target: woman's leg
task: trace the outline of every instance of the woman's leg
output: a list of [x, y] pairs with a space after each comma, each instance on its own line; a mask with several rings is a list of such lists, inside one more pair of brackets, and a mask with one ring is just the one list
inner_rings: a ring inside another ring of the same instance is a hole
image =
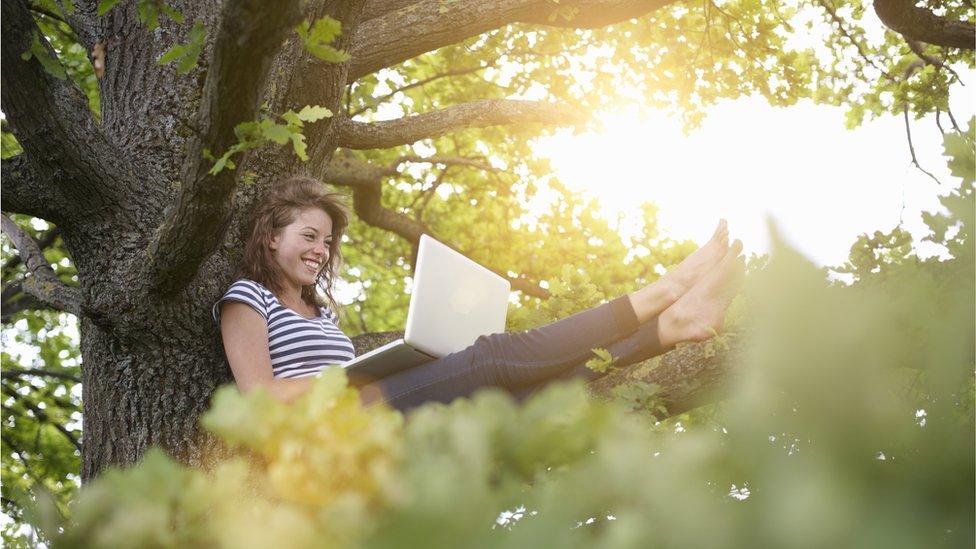
[[[621, 367], [640, 362], [665, 353], [673, 349], [675, 345], [661, 342], [661, 330], [659, 326], [660, 317], [656, 317], [641, 325], [636, 332], [609, 345], [606, 349], [614, 360], [614, 367]], [[554, 381], [578, 378], [587, 381], [591, 381], [603, 376], [604, 374], [596, 372], [586, 366], [586, 359], [552, 377], [533, 384], [512, 388], [508, 392], [518, 400], [522, 401]]]
[[522, 332], [494, 334], [480, 337], [468, 348], [431, 362], [373, 382], [360, 388], [365, 402], [383, 400], [395, 408], [403, 410], [431, 401], [448, 402], [458, 397], [468, 395], [480, 388], [490, 386], [502, 387], [510, 390], [539, 383], [583, 362], [593, 356], [592, 348], [606, 348], [623, 339], [629, 342], [617, 350], [631, 353], [643, 348], [641, 338], [632, 337], [639, 334], [648, 338], [646, 344], [652, 348], [659, 347], [657, 333], [650, 334], [648, 326], [657, 322], [640, 324], [628, 295], [541, 327]]

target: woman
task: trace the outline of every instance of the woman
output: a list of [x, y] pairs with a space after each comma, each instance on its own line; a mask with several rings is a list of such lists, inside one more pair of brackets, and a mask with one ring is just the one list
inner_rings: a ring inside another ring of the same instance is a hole
[[[584, 366], [595, 348], [606, 348], [620, 365], [636, 362], [662, 353], [682, 341], [703, 341], [721, 329], [726, 310], [741, 282], [744, 266], [739, 255], [743, 245], [737, 239], [730, 248], [725, 220], [721, 221], [710, 241], [662, 278], [634, 292], [539, 328], [517, 333], [502, 333], [479, 337], [469, 348], [425, 364], [363, 385], [359, 393], [365, 404], [382, 401], [402, 411], [429, 401], [447, 402], [485, 386], [498, 386], [520, 395], [559, 377], [592, 377], [596, 375]], [[214, 319], [220, 326], [225, 351], [237, 385], [243, 393], [260, 386], [285, 402], [305, 392], [321, 369], [351, 360], [355, 355], [351, 341], [338, 327], [337, 305], [332, 293], [341, 260], [340, 241], [349, 219], [340, 195], [327, 192], [320, 181], [297, 176], [275, 186], [256, 209], [253, 229], [246, 246], [239, 278], [214, 306]], [[315, 290], [323, 288], [329, 307]]]

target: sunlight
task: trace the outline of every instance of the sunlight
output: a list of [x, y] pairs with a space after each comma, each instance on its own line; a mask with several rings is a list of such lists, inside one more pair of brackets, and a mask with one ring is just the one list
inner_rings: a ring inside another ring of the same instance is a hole
[[[686, 135], [679, 121], [652, 110], [626, 109], [597, 116], [601, 130], [574, 135], [568, 130], [532, 142], [535, 153], [551, 162], [552, 175], [570, 189], [599, 199], [606, 220], [621, 218], [620, 233], [630, 239], [640, 228], [640, 203], [649, 202], [659, 205], [658, 224], [664, 236], [706, 242], [720, 217], [728, 219], [732, 237], [743, 239], [746, 253], [767, 253], [770, 245], [767, 219], [773, 219], [785, 238], [819, 265], [835, 266], [844, 262], [858, 234], [890, 230], [900, 223], [914, 236], [916, 248], [922, 257], [944, 252], [921, 239], [928, 233], [920, 212], [941, 210], [938, 197], [956, 183], [947, 173], [940, 135], [929, 118], [914, 122], [913, 138], [920, 163], [943, 181], [938, 185], [910, 165], [903, 120], [889, 116], [865, 123], [856, 130], [844, 130], [844, 109], [803, 102], [789, 108], [773, 108], [763, 99], [754, 97], [722, 102], [712, 107], [701, 127]], [[957, 110], [966, 116], [973, 111], [972, 101], [965, 97]], [[528, 203], [529, 212], [541, 211], [545, 201], [541, 198]]]

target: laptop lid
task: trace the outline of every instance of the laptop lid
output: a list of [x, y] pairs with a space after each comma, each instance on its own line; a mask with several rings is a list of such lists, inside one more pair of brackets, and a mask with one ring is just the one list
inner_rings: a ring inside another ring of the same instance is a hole
[[442, 357], [470, 346], [480, 336], [504, 331], [510, 287], [510, 282], [424, 233], [420, 240], [412, 294], [409, 307], [404, 339], [406, 343], [431, 356]]

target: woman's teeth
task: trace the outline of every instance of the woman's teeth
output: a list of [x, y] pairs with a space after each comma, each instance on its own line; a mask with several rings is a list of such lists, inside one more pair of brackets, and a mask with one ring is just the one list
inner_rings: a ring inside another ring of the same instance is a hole
[[317, 271], [319, 267], [319, 263], [314, 261], [308, 260], [303, 260], [303, 263], [309, 268]]

